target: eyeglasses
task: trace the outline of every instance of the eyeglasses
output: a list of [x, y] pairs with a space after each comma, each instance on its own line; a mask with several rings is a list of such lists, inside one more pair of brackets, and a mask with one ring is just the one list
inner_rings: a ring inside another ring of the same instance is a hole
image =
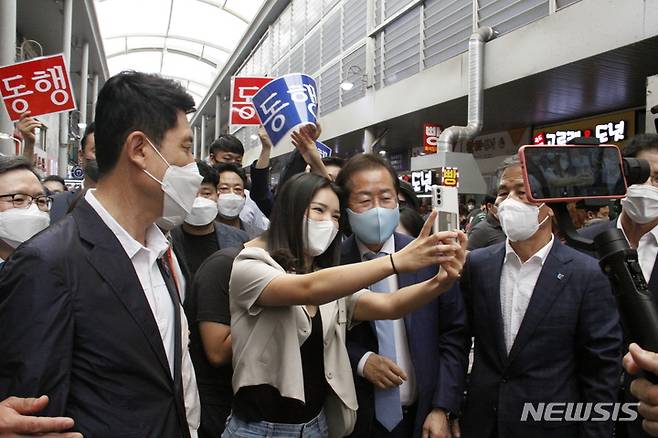
[[35, 197], [26, 194], [18, 193], [10, 194], [0, 195], [0, 201], [7, 202], [11, 202], [14, 208], [20, 208], [25, 209], [30, 207], [34, 201], [35, 202], [40, 211], [49, 212], [52, 204], [52, 198], [48, 196], [44, 195], [39, 195]]

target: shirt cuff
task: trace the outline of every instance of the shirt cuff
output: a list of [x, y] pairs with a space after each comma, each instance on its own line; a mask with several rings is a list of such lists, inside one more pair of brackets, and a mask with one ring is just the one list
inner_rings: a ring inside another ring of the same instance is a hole
[[367, 360], [371, 354], [375, 354], [372, 351], [366, 352], [360, 360], [357, 367], [357, 373], [360, 377], [364, 377], [364, 373], [363, 373], [365, 365], [365, 364]]

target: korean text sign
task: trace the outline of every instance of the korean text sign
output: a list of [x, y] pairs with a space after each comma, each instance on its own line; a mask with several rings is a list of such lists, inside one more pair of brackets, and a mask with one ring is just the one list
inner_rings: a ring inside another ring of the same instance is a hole
[[283, 76], [268, 83], [253, 97], [253, 104], [260, 120], [264, 126], [273, 144], [277, 145], [282, 138], [291, 130], [298, 126], [310, 123], [315, 124], [318, 105], [316, 82], [308, 75], [295, 73]]
[[424, 140], [423, 147], [423, 153], [437, 153], [438, 140], [440, 135], [442, 131], [442, 127], [439, 125], [425, 124], [423, 126], [423, 136]]
[[63, 55], [58, 55], [43, 57], [7, 66], [0, 67], [0, 94], [10, 117], [12, 121], [18, 120], [21, 114], [29, 110], [33, 116], [56, 113], [73, 110], [76, 108], [70, 80]]
[[237, 126], [260, 125], [260, 121], [257, 116], [256, 111], [252, 103], [252, 98], [261, 88], [272, 80], [272, 78], [262, 77], [232, 77], [230, 115], [230, 125]]
[[328, 146], [321, 142], [316, 140], [316, 147], [319, 152], [321, 158], [326, 158], [331, 156], [332, 154], [332, 149]]

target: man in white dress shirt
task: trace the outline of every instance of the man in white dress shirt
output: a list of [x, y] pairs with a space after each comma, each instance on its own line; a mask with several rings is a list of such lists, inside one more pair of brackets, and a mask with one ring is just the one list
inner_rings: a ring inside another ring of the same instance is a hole
[[[533, 403], [533, 409], [553, 403], [582, 403], [607, 403], [611, 407], [616, 400], [620, 373], [621, 330], [615, 301], [608, 281], [594, 259], [562, 244], [552, 233], [553, 212], [546, 204], [534, 204], [526, 198], [520, 163], [516, 157], [505, 164], [498, 191], [497, 214], [507, 238], [505, 242], [473, 251], [469, 254], [460, 285], [467, 307], [471, 332], [475, 340], [474, 360], [462, 420], [462, 436], [466, 438], [519, 438], [612, 437], [612, 421], [592, 421], [591, 416], [562, 409], [550, 414], [556, 421], [546, 422], [543, 414], [538, 418], [523, 416], [526, 403]], [[566, 421], [582, 414], [583, 422]]]
[[182, 285], [176, 275], [167, 240], [155, 223], [165, 228], [181, 223], [191, 208], [202, 179], [192, 156], [192, 133], [185, 114], [193, 109], [194, 101], [178, 83], [157, 76], [125, 71], [108, 80], [99, 94], [96, 112], [96, 153], [100, 177], [95, 190], [89, 190], [72, 213], [13, 252], [0, 274], [0, 318], [3, 334], [0, 340], [0, 394], [33, 397], [44, 394], [50, 396], [44, 415], [73, 417], [75, 430], [86, 436], [111, 437], [196, 438], [200, 409], [194, 372], [188, 350], [188, 325], [181, 305]]

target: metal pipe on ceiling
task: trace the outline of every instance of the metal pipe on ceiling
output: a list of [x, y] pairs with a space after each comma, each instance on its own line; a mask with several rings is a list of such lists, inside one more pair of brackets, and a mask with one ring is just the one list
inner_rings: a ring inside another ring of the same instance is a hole
[[444, 130], [440, 135], [438, 142], [438, 151], [451, 152], [456, 144], [461, 141], [466, 141], [478, 135], [482, 129], [483, 123], [483, 73], [484, 47], [485, 43], [496, 37], [497, 33], [492, 27], [482, 27], [472, 34], [469, 40], [468, 65], [469, 82], [468, 97], [468, 121], [466, 126], [452, 126]]

